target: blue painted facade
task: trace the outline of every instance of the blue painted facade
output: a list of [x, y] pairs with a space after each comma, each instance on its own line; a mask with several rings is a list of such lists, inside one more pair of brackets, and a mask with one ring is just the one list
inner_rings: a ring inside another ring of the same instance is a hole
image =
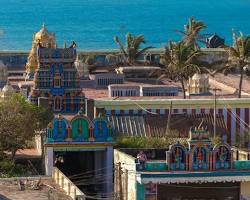
[[74, 45], [69, 48], [50, 48], [38, 47], [37, 51], [38, 57], [38, 69], [35, 74], [34, 79], [35, 85], [30, 94], [29, 98], [33, 103], [38, 104], [40, 97], [47, 99], [48, 105], [54, 112], [67, 113], [75, 113], [84, 107], [84, 95], [81, 90], [80, 85], [80, 81], [78, 73], [76, 68], [74, 64], [76, 57], [76, 49]]
[[89, 143], [89, 142], [93, 144], [103, 142], [113, 142], [112, 133], [112, 129], [111, 124], [109, 124], [105, 118], [98, 118], [90, 121], [81, 111], [70, 120], [68, 120], [59, 115], [48, 125], [47, 131], [46, 144], [65, 143], [71, 144], [78, 143]]

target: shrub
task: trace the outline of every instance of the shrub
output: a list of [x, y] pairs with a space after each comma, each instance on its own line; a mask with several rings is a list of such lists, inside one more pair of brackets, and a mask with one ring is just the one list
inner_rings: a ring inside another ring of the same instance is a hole
[[178, 141], [184, 145], [186, 146], [186, 140], [184, 139], [168, 137], [136, 137], [132, 136], [134, 137], [120, 137], [116, 138], [116, 141], [114, 147], [117, 148], [156, 148], [154, 149], [168, 148], [170, 144], [176, 143]]
[[0, 162], [0, 178], [5, 178], [12, 177], [21, 176], [25, 174], [27, 170], [25, 166], [19, 164], [15, 164], [13, 161], [7, 160], [3, 160], [1, 161]]

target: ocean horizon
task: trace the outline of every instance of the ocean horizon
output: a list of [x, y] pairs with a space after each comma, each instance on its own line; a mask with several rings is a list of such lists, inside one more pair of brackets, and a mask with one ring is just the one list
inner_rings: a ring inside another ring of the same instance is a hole
[[218, 1], [212, 0], [188, 0], [190, 1], [181, 0], [177, 1], [173, 0], [72, 0], [68, 1], [62, 0], [38, 0], [34, 1], [30, 0], [0, 0], [1, 5], [0, 12], [0, 50], [27, 50], [31, 49], [32, 35], [40, 30], [43, 23], [50, 32], [54, 32], [56, 36], [58, 46], [63, 46], [65, 41], [69, 46], [72, 40], [76, 41], [78, 48], [82, 50], [91, 50], [118, 49], [112, 38], [116, 35], [123, 39], [128, 31], [134, 34], [143, 34], [146, 40], [146, 45], [152, 46], [158, 48], [164, 47], [169, 40], [178, 40], [182, 37], [175, 30], [183, 30], [184, 26], [188, 21], [189, 16], [204, 22], [209, 27], [203, 32], [207, 34], [212, 34], [216, 33], [225, 39], [227, 45], [232, 43], [232, 28], [236, 31], [241, 31], [246, 35], [250, 33], [249, 18], [250, 20], [250, 0], [237, 0], [239, 1], [223, 0]]

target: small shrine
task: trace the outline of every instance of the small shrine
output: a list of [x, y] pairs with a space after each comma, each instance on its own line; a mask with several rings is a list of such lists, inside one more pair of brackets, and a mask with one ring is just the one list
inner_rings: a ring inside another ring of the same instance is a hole
[[188, 142], [188, 148], [179, 143], [170, 146], [169, 150], [167, 153], [167, 157], [168, 169], [171, 171], [188, 171], [205, 170], [209, 171], [218, 170], [228, 170], [233, 168], [233, 163], [232, 165], [233, 160], [231, 148], [227, 143], [223, 142], [214, 146], [212, 145], [207, 128], [201, 127], [190, 128], [190, 136]]
[[54, 120], [48, 125], [47, 134], [47, 138], [46, 142], [49, 143], [72, 142], [111, 142], [112, 140], [112, 133], [111, 124], [103, 117], [96, 118], [92, 121], [80, 111], [78, 111], [80, 112], [76, 115], [70, 120], [65, 119], [60, 113], [56, 118], [55, 116]]
[[196, 73], [190, 78], [189, 79], [187, 85], [187, 90], [189, 95], [194, 95], [209, 94], [209, 79], [208, 75], [204, 74], [200, 74]]
[[84, 107], [84, 95], [80, 87], [80, 82], [79, 75], [75, 66], [74, 63], [76, 59], [76, 44], [73, 42], [69, 48], [48, 48], [41, 45], [43, 44], [39, 44], [37, 49], [38, 63], [38, 68], [35, 73], [34, 80], [35, 84], [28, 98], [35, 104], [39, 104], [39, 99], [43, 98], [48, 101], [48, 107], [52, 109], [54, 112], [71, 113], [76, 113], [80, 108]]

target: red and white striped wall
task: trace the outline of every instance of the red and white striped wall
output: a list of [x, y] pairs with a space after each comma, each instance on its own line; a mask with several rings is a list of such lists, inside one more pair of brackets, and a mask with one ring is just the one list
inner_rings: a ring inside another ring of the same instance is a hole
[[[250, 132], [249, 124], [250, 114], [249, 108], [222, 108], [216, 110], [217, 115], [218, 114], [222, 114], [224, 118], [225, 123], [231, 135], [231, 140], [232, 144], [235, 144], [235, 138], [237, 133], [242, 135], [240, 136], [243, 137], [244, 130], [245, 131]], [[130, 116], [137, 115], [152, 115], [150, 114], [157, 115], [166, 115], [170, 112], [169, 111], [168, 109], [152, 109], [142, 110], [138, 109], [132, 110], [106, 110], [106, 114], [109, 115], [117, 115], [121, 116], [130, 115]], [[213, 114], [213, 108], [207, 108], [193, 109], [189, 108], [191, 109], [173, 109], [172, 113], [177, 114], [185, 113], [190, 114], [203, 114], [201, 113], [208, 114]]]

